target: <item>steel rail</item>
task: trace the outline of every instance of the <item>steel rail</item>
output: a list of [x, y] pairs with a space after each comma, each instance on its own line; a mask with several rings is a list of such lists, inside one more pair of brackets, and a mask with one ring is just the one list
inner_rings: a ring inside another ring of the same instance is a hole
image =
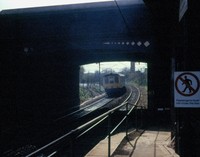
[[106, 99], [106, 98], [104, 95], [103, 97], [94, 102], [92, 102], [92, 103], [87, 105], [83, 107], [78, 110], [72, 112], [68, 114], [56, 119], [55, 122], [66, 118], [67, 117], [74, 115], [86, 109], [91, 107], [100, 102]]
[[[118, 106], [106, 112], [84, 124], [69, 132], [53, 141], [44, 146], [33, 152], [27, 155], [26, 157], [32, 157], [38, 155], [43, 153], [41, 152], [45, 152], [45, 150], [51, 147], [51, 154], [55, 152], [57, 152], [56, 149], [58, 146], [60, 147], [64, 146], [61, 144], [64, 143], [65, 140], [69, 139], [75, 135], [75, 140], [78, 137], [82, 136], [83, 134], [88, 133], [85, 131], [83, 133], [80, 133], [82, 130], [92, 130], [90, 129], [97, 125], [104, 120], [110, 116], [108, 115], [110, 115], [120, 108], [127, 104], [129, 102], [127, 102], [131, 96], [132, 95], [132, 91], [127, 98]], [[79, 133], [81, 134], [78, 135], [76, 134]], [[57, 147], [53, 149], [52, 147]]]

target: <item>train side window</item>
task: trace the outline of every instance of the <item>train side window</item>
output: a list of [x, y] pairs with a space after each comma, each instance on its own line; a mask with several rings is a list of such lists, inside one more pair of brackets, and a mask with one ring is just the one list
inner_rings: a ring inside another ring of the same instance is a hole
[[119, 79], [116, 75], [115, 80], [116, 81], [114, 82], [119, 83]]

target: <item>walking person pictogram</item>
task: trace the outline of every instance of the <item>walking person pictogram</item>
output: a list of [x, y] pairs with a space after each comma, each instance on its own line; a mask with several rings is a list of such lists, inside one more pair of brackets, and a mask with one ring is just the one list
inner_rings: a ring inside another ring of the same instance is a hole
[[196, 94], [199, 91], [200, 83], [199, 79], [195, 74], [188, 72], [184, 73], [182, 73], [178, 75], [177, 76], [175, 82], [175, 86], [176, 90], [180, 95], [187, 96], [192, 96]]
[[192, 91], [191, 89], [193, 88], [191, 88], [192, 82], [191, 80], [186, 77], [188, 76], [184, 76], [184, 80], [183, 78], [182, 82], [183, 80], [182, 85], [185, 85], [185, 87], [183, 91], [181, 92], [185, 92], [188, 88], [189, 89], [189, 93], [193, 92]]

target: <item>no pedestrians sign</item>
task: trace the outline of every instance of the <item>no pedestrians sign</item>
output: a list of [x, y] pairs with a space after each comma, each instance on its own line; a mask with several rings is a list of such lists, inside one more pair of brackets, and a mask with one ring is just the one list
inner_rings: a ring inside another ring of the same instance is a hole
[[190, 71], [188, 72], [175, 72], [174, 75], [174, 101], [175, 107], [188, 108], [200, 108], [200, 72], [198, 71]]

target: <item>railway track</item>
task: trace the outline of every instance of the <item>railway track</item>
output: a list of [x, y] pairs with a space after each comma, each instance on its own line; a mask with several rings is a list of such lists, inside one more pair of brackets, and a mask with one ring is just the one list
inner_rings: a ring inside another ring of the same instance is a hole
[[[128, 87], [128, 89], [126, 93], [123, 96], [115, 98], [110, 98], [106, 96], [106, 95], [96, 101], [94, 101], [85, 105], [78, 110], [77, 110], [59, 118], [54, 121], [55, 128], [63, 128], [60, 130], [56, 130], [54, 135], [53, 133], [52, 136], [57, 137], [61, 136], [63, 134], [72, 130], [85, 123], [86, 123], [91, 120], [94, 119], [100, 115], [103, 114], [109, 110], [112, 110], [113, 108], [117, 108], [119, 105], [125, 103], [123, 102], [128, 102], [128, 109], [130, 109], [137, 100], [137, 99], [139, 95], [139, 91], [137, 88], [133, 87]], [[122, 107], [119, 111], [125, 111], [126, 109], [126, 107]]]
[[[53, 129], [49, 129], [48, 136], [50, 136], [52, 137], [48, 139], [54, 139], [58, 138], [67, 132], [76, 128], [76, 127], [81, 125], [93, 119], [101, 114], [103, 114], [109, 110], [112, 110], [125, 102], [132, 101], [128, 103], [130, 104], [134, 102], [138, 94], [134, 90], [130, 88], [127, 93], [122, 96], [118, 98], [112, 98], [104, 97], [100, 99], [97, 101], [91, 103], [86, 106], [81, 107], [80, 109], [64, 116], [59, 118], [55, 120], [52, 128], [55, 128]], [[93, 137], [97, 139], [100, 138], [101, 138], [106, 135], [101, 135], [101, 137], [96, 137], [100, 135], [95, 135], [91, 137]], [[34, 148], [36, 148], [43, 146], [41, 145], [37, 145], [37, 147], [33, 144]], [[102, 130], [102, 128], [101, 126], [100, 128], [96, 130], [98, 131]], [[104, 126], [103, 128], [104, 128], [103, 132], [106, 133], [105, 128]], [[48, 140], [46, 140], [46, 143], [48, 143]], [[19, 152], [16, 152], [16, 155], [18, 153], [19, 155]], [[15, 154], [15, 153], [12, 153], [12, 155]], [[60, 129], [55, 129], [58, 128]], [[16, 149], [19, 150], [21, 149]]]
[[[122, 123], [125, 119], [123, 118], [124, 114], [124, 110], [120, 110], [118, 109], [122, 107], [127, 105], [125, 104], [129, 104], [131, 103], [127, 101], [136, 102], [133, 104], [131, 104], [133, 109], [135, 104], [138, 102], [139, 98], [140, 95], [138, 89], [133, 90], [132, 88], [129, 88], [128, 92], [123, 96], [120, 98], [114, 99], [112, 100], [108, 103], [103, 103], [104, 105], [101, 104], [104, 99], [99, 101], [101, 102], [100, 108], [104, 107], [108, 109], [106, 111], [100, 115], [96, 115], [96, 117], [91, 117], [90, 115], [90, 119], [87, 123], [83, 124], [72, 131], [73, 133], [77, 131], [81, 132], [79, 131], [86, 127], [86, 130], [82, 132], [78, 135], [75, 133], [76, 135], [72, 141], [71, 146], [69, 144], [69, 140], [68, 143], [64, 142], [65, 144], [64, 149], [60, 148], [59, 147], [60, 151], [56, 149], [54, 153], [59, 157], [62, 156], [62, 157], [69, 156], [69, 153], [70, 155], [80, 157], [78, 156], [83, 156], [102, 139], [106, 137], [109, 129], [110, 132], [111, 130], [110, 136], [115, 131], [118, 126], [122, 124]], [[45, 149], [51, 145], [57, 145], [58, 141], [65, 141], [64, 139], [70, 134], [66, 134], [61, 137], [60, 138], [55, 140], [46, 146], [42, 147]], [[99, 109], [98, 107], [98, 109], [91, 104], [87, 107], [84, 107], [83, 110], [93, 110], [93, 112]], [[100, 117], [104, 118], [102, 122], [100, 119], [101, 123], [97, 122], [97, 124], [93, 124]], [[112, 120], [106, 120], [110, 114], [112, 114]], [[116, 120], [119, 120], [120, 122], [121, 123], [117, 124]], [[114, 114], [115, 110], [119, 111], [118, 113]], [[112, 123], [108, 125], [108, 121], [112, 121]], [[87, 128], [90, 123], [94, 126], [89, 126], [89, 128]], [[79, 112], [77, 110], [76, 114], [80, 113], [83, 111]], [[96, 101], [95, 105], [100, 103], [98, 103]], [[72, 112], [70, 115], [74, 115]], [[122, 121], [120, 121], [120, 118], [122, 118]], [[120, 111], [122, 114], [119, 114]], [[134, 93], [137, 91], [138, 93]], [[63, 143], [62, 146], [60, 147], [63, 147]], [[126, 112], [127, 114], [127, 109]]]
[[[118, 106], [120, 104], [126, 101], [129, 101], [129, 104], [134, 104], [137, 99], [139, 93], [139, 89], [135, 88], [137, 87], [131, 86], [133, 87], [127, 87], [128, 90], [127, 91], [124, 95], [120, 96], [121, 97], [110, 98], [105, 95], [101, 98], [96, 101], [92, 101], [91, 103], [87, 103], [87, 105], [81, 106], [80, 105], [80, 109], [77, 110], [59, 118], [55, 120], [55, 122], [59, 122], [60, 120], [60, 123], [66, 122], [68, 123], [76, 121], [78, 121], [80, 118], [82, 123], [83, 123], [85, 117], [89, 117], [91, 119], [94, 118], [100, 114], [107, 111], [108, 110]], [[131, 106], [132, 105], [129, 105], [129, 109]], [[89, 116], [91, 115], [94, 115], [90, 117]], [[121, 110], [123, 110], [122, 108]], [[87, 120], [89, 120], [88, 118]]]
[[[105, 121], [93, 129], [94, 130], [88, 133], [87, 132], [87, 136], [84, 136], [77, 141], [79, 142], [74, 143], [73, 148], [73, 150], [76, 150], [73, 155], [78, 157], [80, 156], [84, 156], [101, 140], [107, 137], [108, 135], [108, 131], [111, 130], [112, 134], [115, 132], [116, 126], [121, 124], [118, 124], [121, 119], [123, 119], [125, 111], [127, 114], [127, 109], [126, 105], [120, 109], [119, 109], [117, 113], [112, 114], [112, 119], [110, 122], [109, 127], [107, 121]], [[108, 113], [109, 111], [111, 114], [113, 109], [113, 111], [120, 106], [124, 106], [122, 105], [126, 103], [129, 104], [128, 110], [136, 104], [139, 99], [140, 95], [140, 90], [134, 87], [129, 87], [128, 92], [121, 97], [119, 98], [114, 99], [109, 103], [107, 104], [109, 109]], [[65, 150], [62, 154], [61, 156], [66, 157], [70, 152], [70, 150]], [[124, 131], [123, 129], [122, 127], [122, 131]], [[121, 129], [117, 130], [120, 131]]]
[[102, 108], [112, 101], [114, 99], [112, 98], [108, 98], [105, 96], [100, 99], [82, 107], [80, 107], [80, 109], [70, 113], [66, 115], [55, 120], [55, 122], [66, 119], [68, 119], [68, 121], [70, 120], [74, 120], [73, 121], [81, 118], [88, 115], [88, 114], [92, 114], [91, 113]]

